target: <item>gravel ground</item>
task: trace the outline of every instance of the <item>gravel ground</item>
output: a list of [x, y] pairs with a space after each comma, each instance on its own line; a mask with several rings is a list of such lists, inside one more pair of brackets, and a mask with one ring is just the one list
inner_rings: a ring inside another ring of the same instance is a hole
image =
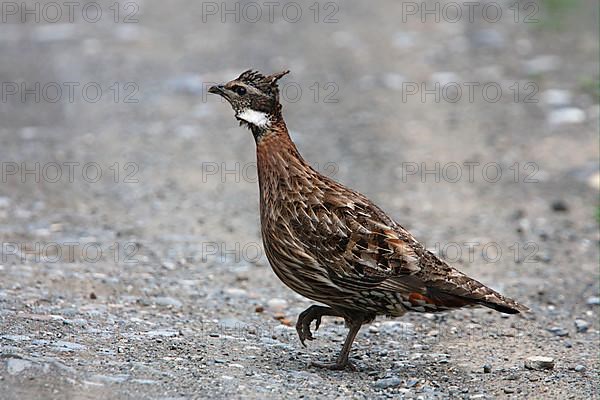
[[[420, 3], [381, 1], [376, 8], [366, 2], [277, 3], [271, 16], [263, 3], [159, 2], [85, 3], [75, 6], [71, 23], [64, 7], [59, 22], [48, 3], [38, 3], [40, 21], [4, 6], [0, 28], [2, 99], [0, 106], [0, 236], [3, 242], [0, 266], [0, 398], [14, 399], [149, 398], [153, 399], [230, 398], [461, 398], [594, 399], [598, 397], [599, 292], [598, 167], [598, 11], [596, 2], [521, 3], [517, 14], [511, 2], [481, 3], [469, 21], [467, 8], [459, 19], [447, 2], [438, 3], [440, 12], [422, 19]], [[254, 146], [250, 133], [238, 127], [227, 104], [206, 95], [207, 84], [231, 79], [248, 67], [267, 72], [288, 68], [293, 72], [285, 78], [284, 113], [301, 152], [317, 169], [368, 195], [416, 236], [463, 271], [531, 307], [531, 314], [508, 317], [483, 308], [436, 315], [409, 315], [397, 320], [380, 319], [360, 331], [351, 358], [360, 370], [356, 373], [323, 371], [308, 367], [309, 359], [334, 359], [347, 332], [340, 321], [326, 318], [314, 341], [302, 348], [292, 327], [297, 314], [312, 303], [285, 288], [271, 271], [260, 242]], [[503, 15], [494, 23], [493, 5], [501, 6]], [[95, 23], [94, 6], [104, 11]]]

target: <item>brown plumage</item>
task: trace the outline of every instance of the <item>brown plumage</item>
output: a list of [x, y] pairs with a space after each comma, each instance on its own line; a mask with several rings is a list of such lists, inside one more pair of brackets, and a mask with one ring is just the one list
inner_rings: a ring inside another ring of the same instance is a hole
[[509, 314], [527, 311], [526, 307], [500, 294], [458, 271], [426, 249], [405, 229], [364, 196], [317, 172], [302, 158], [290, 137], [281, 113], [277, 82], [286, 72], [267, 76], [251, 71], [247, 71], [228, 84], [211, 87], [210, 92], [221, 95], [230, 102], [239, 121], [251, 129], [255, 138], [260, 192], [260, 208], [263, 242], [267, 257], [274, 271], [281, 281], [298, 293], [328, 306], [312, 306], [300, 314], [296, 327], [302, 344], [313, 338], [309, 325], [315, 320], [317, 330], [323, 316], [335, 316], [344, 318], [350, 330], [337, 362], [329, 364], [313, 362], [313, 365], [342, 370], [351, 365], [348, 360], [351, 345], [361, 326], [372, 321], [378, 315], [397, 317], [408, 311], [434, 312], [467, 306], [482, 305]]

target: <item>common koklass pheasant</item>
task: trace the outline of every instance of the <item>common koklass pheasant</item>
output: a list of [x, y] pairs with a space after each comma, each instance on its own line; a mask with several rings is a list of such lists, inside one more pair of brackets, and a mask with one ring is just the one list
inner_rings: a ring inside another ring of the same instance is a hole
[[250, 69], [228, 83], [211, 87], [208, 92], [224, 97], [231, 105], [237, 119], [251, 130], [255, 139], [260, 193], [260, 211], [263, 243], [267, 257], [274, 271], [281, 281], [299, 294], [326, 305], [313, 305], [300, 314], [296, 326], [300, 341], [314, 340], [309, 326], [315, 321], [317, 330], [324, 315], [344, 318], [349, 332], [337, 361], [333, 363], [312, 362], [312, 365], [338, 370], [348, 367], [353, 368], [348, 359], [352, 344], [361, 326], [374, 320], [377, 315], [399, 317], [408, 311], [435, 312], [467, 306], [480, 305], [511, 314], [527, 311], [526, 307], [500, 294], [458, 271], [426, 249], [405, 229], [389, 217], [366, 197], [317, 172], [302, 157], [290, 138], [282, 113], [277, 82], [287, 71], [265, 76]]

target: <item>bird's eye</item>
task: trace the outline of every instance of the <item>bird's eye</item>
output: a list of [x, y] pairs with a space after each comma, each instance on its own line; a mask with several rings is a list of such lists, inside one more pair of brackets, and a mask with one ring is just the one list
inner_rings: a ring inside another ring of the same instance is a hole
[[246, 88], [245, 88], [241, 86], [236, 86], [235, 85], [234, 90], [238, 95], [242, 96], [246, 94]]

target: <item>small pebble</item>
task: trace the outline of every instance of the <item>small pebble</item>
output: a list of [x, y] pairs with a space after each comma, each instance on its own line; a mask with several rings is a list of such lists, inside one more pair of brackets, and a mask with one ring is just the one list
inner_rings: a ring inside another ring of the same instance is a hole
[[491, 373], [492, 368], [490, 364], [485, 364], [483, 367], [484, 374], [485, 373]]
[[569, 209], [567, 204], [562, 200], [556, 200], [552, 202], [551, 207], [553, 211], [558, 212], [567, 212]]
[[550, 357], [540, 356], [533, 356], [525, 359], [525, 366], [527, 369], [538, 370], [548, 370], [553, 369], [555, 364], [554, 359]]
[[176, 264], [170, 261], [165, 261], [162, 263], [162, 267], [167, 270], [171, 271], [175, 270], [176, 266]]
[[570, 92], [566, 90], [551, 89], [542, 93], [541, 96], [543, 102], [551, 106], [557, 107], [561, 107], [568, 106], [572, 100], [572, 96]]
[[589, 327], [589, 323], [587, 321], [580, 319], [576, 319], [574, 322], [576, 329], [578, 333], [583, 333], [587, 332]]
[[599, 297], [593, 296], [595, 297], [589, 297], [587, 300], [586, 304], [589, 305], [600, 305], [600, 297]]
[[516, 391], [512, 388], [508, 387], [504, 387], [504, 389], [503, 389], [506, 394], [510, 394], [515, 392]]
[[385, 389], [398, 386], [401, 385], [402, 381], [397, 377], [390, 377], [392, 378], [387, 378], [378, 380], [374, 385], [377, 388], [381, 389]]
[[285, 314], [281, 312], [277, 312], [273, 314], [274, 319], [281, 321], [285, 319]]
[[247, 292], [246, 290], [238, 288], [228, 288], [224, 290], [224, 293], [230, 297], [246, 297], [248, 293]]
[[419, 381], [418, 379], [412, 378], [407, 381], [405, 386], [408, 388], [414, 387]]
[[576, 365], [574, 369], [577, 372], [584, 372], [586, 369], [587, 368], [583, 365]]
[[559, 327], [551, 327], [553, 328], [549, 328], [548, 331], [559, 337], [564, 337], [569, 336], [569, 332], [565, 328]]
[[564, 108], [560, 108], [553, 111], [548, 115], [548, 122], [552, 125], [571, 124], [575, 124], [584, 122], [586, 118], [584, 111], [578, 108], [572, 107], [566, 107]]

